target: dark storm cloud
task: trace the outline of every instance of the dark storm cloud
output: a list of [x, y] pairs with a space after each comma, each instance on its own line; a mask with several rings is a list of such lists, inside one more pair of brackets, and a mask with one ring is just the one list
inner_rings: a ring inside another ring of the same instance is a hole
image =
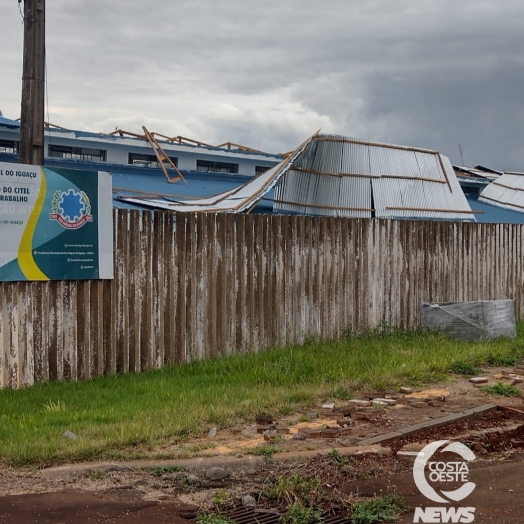
[[[458, 142], [463, 145], [467, 164], [485, 163], [501, 168], [524, 169], [524, 153], [520, 141], [524, 128], [520, 99], [524, 77], [522, 51], [524, 47], [524, 5], [517, 1], [435, 0], [332, 0], [322, 3], [310, 0], [267, 0], [263, 2], [232, 0], [180, 0], [176, 2], [132, 0], [56, 0], [47, 2], [49, 99], [51, 118], [61, 124], [106, 131], [118, 126], [138, 131], [143, 123], [162, 132], [189, 135], [211, 142], [228, 140], [274, 151], [289, 150], [321, 126], [323, 131], [438, 149], [458, 162]], [[0, 5], [0, 69], [2, 73], [0, 108], [14, 116], [18, 116], [21, 64], [21, 26], [15, 0]]]

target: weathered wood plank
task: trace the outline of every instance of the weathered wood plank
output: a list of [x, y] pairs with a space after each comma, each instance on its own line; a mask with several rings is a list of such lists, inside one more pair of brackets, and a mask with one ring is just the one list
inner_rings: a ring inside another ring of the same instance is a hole
[[379, 221], [346, 218], [251, 215], [177, 214], [114, 210], [114, 281], [24, 282], [0, 282], [0, 387], [19, 387], [46, 380], [74, 380], [121, 372], [135, 372], [174, 363], [303, 342], [305, 335], [326, 339], [339, 336], [347, 329], [362, 332], [384, 321], [391, 325], [408, 328], [417, 327], [420, 301], [480, 300], [513, 298], [518, 320], [524, 313], [524, 278], [522, 264], [524, 229], [523, 225], [401, 221]]

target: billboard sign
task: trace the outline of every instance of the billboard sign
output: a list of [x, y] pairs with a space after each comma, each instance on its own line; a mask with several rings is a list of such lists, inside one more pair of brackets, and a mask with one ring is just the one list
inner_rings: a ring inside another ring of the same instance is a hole
[[18, 164], [0, 163], [0, 281], [35, 281], [58, 280], [113, 279], [112, 185], [110, 173], [104, 172], [44, 167]]

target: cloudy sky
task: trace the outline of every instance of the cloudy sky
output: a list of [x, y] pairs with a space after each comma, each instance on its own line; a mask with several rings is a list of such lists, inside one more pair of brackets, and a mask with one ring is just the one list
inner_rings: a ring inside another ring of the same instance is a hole
[[[47, 0], [47, 52], [49, 121], [71, 128], [106, 132], [118, 127], [138, 132], [143, 124], [163, 134], [188, 136], [212, 143], [231, 141], [270, 151], [290, 150], [316, 130], [361, 138], [437, 149], [460, 164], [458, 144], [462, 144], [466, 165], [486, 164], [501, 169], [524, 170], [524, 2], [513, 0], [277, 0]], [[0, 0], [0, 108], [7, 117], [17, 118], [20, 110], [23, 28], [16, 0]]]

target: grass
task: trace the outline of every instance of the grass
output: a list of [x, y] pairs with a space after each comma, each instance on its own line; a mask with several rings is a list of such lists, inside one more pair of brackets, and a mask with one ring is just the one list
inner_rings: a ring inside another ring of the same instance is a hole
[[394, 522], [398, 515], [408, 510], [401, 497], [394, 495], [388, 495], [369, 501], [352, 504], [352, 524], [373, 524], [381, 522]]
[[225, 516], [218, 513], [204, 513], [199, 515], [198, 515], [195, 521], [196, 524], [235, 524], [235, 522], [229, 518]]
[[303, 506], [299, 501], [290, 507], [279, 519], [279, 524], [318, 524], [323, 521], [322, 512], [319, 508]]
[[322, 482], [319, 478], [315, 476], [307, 478], [299, 474], [285, 476], [285, 475], [269, 479], [264, 489], [261, 494], [262, 498], [267, 500], [273, 504], [289, 506], [296, 503], [305, 503], [309, 508], [318, 503], [324, 496], [322, 489]]
[[451, 367], [451, 372], [457, 374], [471, 376], [477, 375], [481, 373], [481, 370], [470, 363], [461, 361], [456, 361]]
[[340, 453], [338, 449], [334, 448], [328, 452], [327, 456], [330, 458], [340, 466], [344, 466], [348, 464], [349, 462], [349, 457]]
[[151, 468], [150, 467], [151, 472], [154, 476], [161, 477], [164, 475], [167, 475], [175, 473], [180, 473], [185, 471], [185, 468], [176, 466], [155, 466]]
[[521, 397], [521, 392], [514, 386], [499, 382], [493, 385], [487, 385], [479, 388], [484, 392], [494, 395], [500, 396], [517, 397]]
[[[280, 416], [309, 408], [329, 399], [345, 398], [363, 389], [381, 390], [407, 385], [416, 386], [451, 379], [450, 372], [455, 362], [466, 362], [478, 367], [493, 362], [520, 360], [524, 355], [524, 324], [519, 324], [517, 338], [475, 344], [451, 340], [437, 334], [414, 332], [378, 332], [359, 337], [350, 334], [343, 340], [324, 344], [310, 339], [304, 346], [220, 358], [143, 373], [102, 377], [89, 381], [74, 383], [49, 382], [18, 390], [0, 390], [0, 458], [5, 464], [41, 466], [73, 461], [173, 456], [173, 451], [162, 451], [162, 446], [182, 445], [193, 437], [207, 434], [210, 426], [225, 427], [253, 421], [257, 413], [269, 411]], [[67, 429], [79, 436], [77, 440], [66, 439], [62, 435]]]
[[520, 359], [515, 355], [493, 355], [487, 359], [487, 365], [495, 367], [510, 366], [514, 366], [520, 362]]
[[277, 447], [265, 444], [261, 444], [255, 448], [246, 449], [244, 453], [257, 456], [261, 456], [269, 459], [278, 451]]

